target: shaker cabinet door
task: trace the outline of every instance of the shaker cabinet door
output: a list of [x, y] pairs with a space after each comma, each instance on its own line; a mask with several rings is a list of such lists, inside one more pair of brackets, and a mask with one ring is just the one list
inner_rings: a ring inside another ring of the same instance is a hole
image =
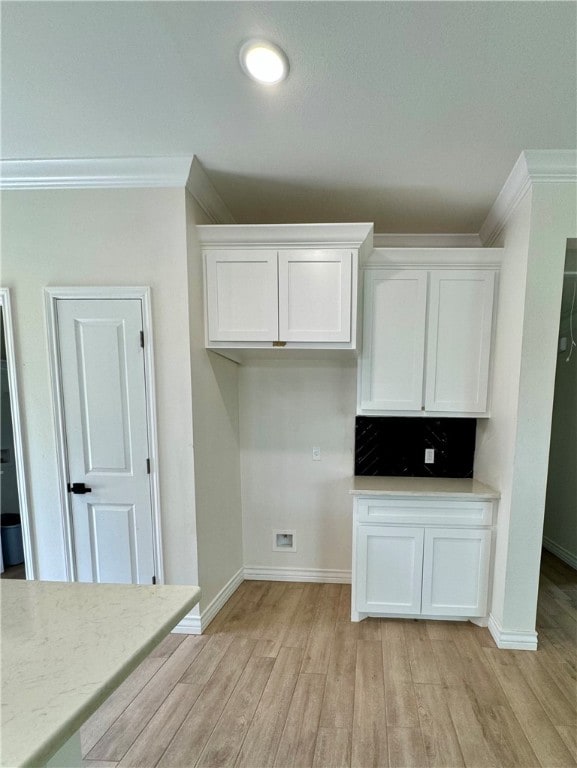
[[428, 332], [425, 407], [426, 411], [449, 412], [483, 413], [487, 408], [488, 380], [492, 327], [495, 272], [488, 270], [437, 270], [431, 272], [428, 318]]
[[206, 255], [208, 341], [273, 341], [278, 339], [277, 250], [232, 250], [208, 251]]
[[356, 608], [359, 612], [399, 614], [419, 614], [421, 610], [421, 587], [424, 532], [424, 528], [365, 525], [359, 525], [357, 532], [356, 572], [357, 576], [356, 591]]
[[296, 342], [351, 342], [352, 254], [348, 249], [319, 249], [279, 250], [278, 255], [279, 281], [278, 289], [279, 303], [279, 337], [281, 341]]
[[423, 575], [422, 610], [423, 615], [465, 616], [470, 617], [486, 616], [491, 538], [491, 531], [487, 529], [468, 529], [432, 528], [425, 531]]
[[371, 270], [365, 271], [363, 348], [361, 362], [361, 411], [420, 411], [423, 401], [423, 382], [427, 289], [427, 272], [415, 270]]

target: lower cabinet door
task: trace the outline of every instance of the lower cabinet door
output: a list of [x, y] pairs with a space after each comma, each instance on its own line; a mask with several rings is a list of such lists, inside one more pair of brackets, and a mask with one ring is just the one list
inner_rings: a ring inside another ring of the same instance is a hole
[[470, 617], [485, 616], [487, 611], [487, 602], [491, 540], [491, 531], [487, 529], [471, 529], [431, 528], [425, 530], [423, 569], [422, 614], [428, 615], [466, 616]]
[[357, 530], [356, 573], [356, 608], [359, 612], [370, 613], [419, 614], [421, 610], [421, 591], [424, 529], [416, 527], [396, 527], [368, 525], [359, 525]]

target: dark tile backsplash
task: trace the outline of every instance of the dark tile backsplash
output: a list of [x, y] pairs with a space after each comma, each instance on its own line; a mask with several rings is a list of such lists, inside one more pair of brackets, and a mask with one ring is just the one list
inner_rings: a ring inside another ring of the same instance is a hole
[[[472, 477], [475, 446], [476, 419], [466, 418], [372, 417], [357, 416], [356, 420], [355, 449], [355, 475], [400, 476]], [[435, 449], [435, 460], [433, 464], [425, 464], [424, 459], [426, 447]]]

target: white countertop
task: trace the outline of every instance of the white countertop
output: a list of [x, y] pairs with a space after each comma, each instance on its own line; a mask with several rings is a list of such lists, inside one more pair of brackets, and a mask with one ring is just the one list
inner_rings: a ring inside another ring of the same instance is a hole
[[0, 584], [1, 607], [2, 739], [1, 766], [43, 765], [75, 733], [82, 724], [155, 646], [199, 600], [201, 590], [193, 586], [143, 586], [4, 580]]
[[475, 499], [496, 499], [500, 498], [500, 493], [486, 485], [473, 479], [420, 477], [366, 476], [354, 476], [352, 480], [350, 493], [354, 495], [421, 496], [436, 496]]

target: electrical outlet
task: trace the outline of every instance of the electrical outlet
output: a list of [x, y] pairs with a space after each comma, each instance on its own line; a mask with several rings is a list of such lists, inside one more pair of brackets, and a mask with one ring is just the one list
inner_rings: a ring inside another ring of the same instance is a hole
[[425, 450], [425, 460], [424, 458], [425, 463], [429, 464], [433, 464], [435, 460], [435, 450], [430, 448], [426, 449]]
[[321, 448], [319, 447], [313, 447], [312, 450], [312, 459], [315, 461], [320, 461], [321, 459]]

